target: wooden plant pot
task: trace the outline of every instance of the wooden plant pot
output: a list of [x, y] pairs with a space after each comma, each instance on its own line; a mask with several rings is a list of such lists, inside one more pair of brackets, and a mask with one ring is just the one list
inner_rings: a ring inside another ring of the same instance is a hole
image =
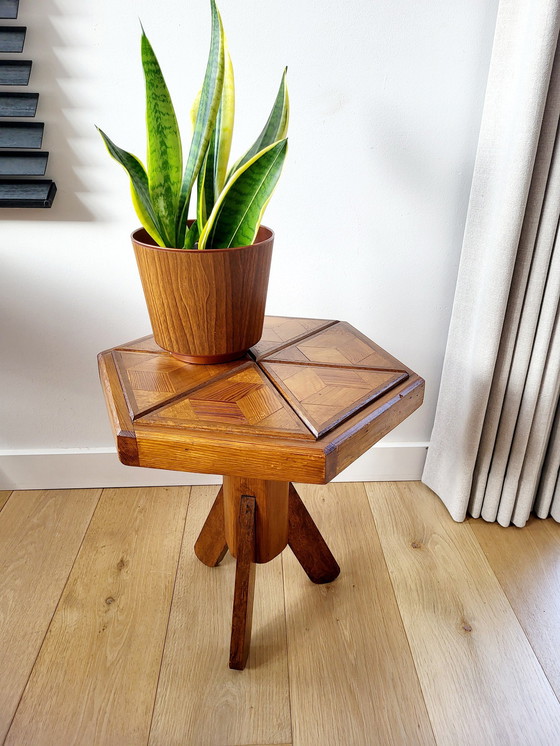
[[254, 245], [229, 249], [185, 250], [158, 247], [144, 229], [138, 229], [131, 236], [155, 340], [158, 345], [185, 362], [207, 364], [224, 362], [238, 358], [261, 339], [274, 235], [270, 229], [260, 226]]

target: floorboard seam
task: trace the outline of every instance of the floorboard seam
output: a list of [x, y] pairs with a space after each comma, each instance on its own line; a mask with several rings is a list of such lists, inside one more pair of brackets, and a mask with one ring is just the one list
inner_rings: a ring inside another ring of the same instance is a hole
[[543, 674], [550, 687], [552, 692], [560, 704], [560, 693], [557, 693], [546, 671], [542, 665], [539, 657], [530, 639], [527, 635], [525, 628], [514, 607], [511, 602], [506, 590], [495, 571], [489, 558], [471, 525], [469, 521], [466, 524], [485, 558], [492, 573], [498, 583], [507, 602], [524, 635]]
[[392, 589], [402, 626], [405, 636], [410, 656], [418, 684], [421, 693], [433, 738], [434, 744], [438, 744], [435, 733], [430, 710], [427, 703], [425, 694], [419, 674], [417, 665], [410, 642], [407, 628], [402, 615], [397, 594], [396, 593], [393, 581], [381, 539], [372, 507], [366, 483], [360, 482], [365, 492], [368, 506], [370, 511], [381, 550], [384, 565], [386, 569]]
[[[281, 556], [282, 584], [283, 604], [284, 614], [285, 636], [286, 658], [287, 681], [288, 687], [289, 723], [290, 721], [290, 740], [293, 744], [294, 737], [293, 720], [291, 693], [290, 670], [289, 655], [288, 628], [288, 624], [286, 606], [286, 592], [284, 570], [284, 559], [283, 552]], [[287, 546], [284, 551], [288, 550]]]
[[0, 507], [0, 514], [4, 508], [10, 500], [12, 496], [14, 491], [12, 490], [4, 502]]
[[[60, 594], [44, 634], [28, 676], [9, 724], [3, 743], [4, 744], [8, 738], [15, 718], [31, 677], [40, 654], [53, 619], [57, 612], [63, 595], [69, 579], [74, 569], [78, 557], [82, 549], [83, 544], [99, 505], [104, 489], [89, 490], [91, 491], [98, 491], [99, 493], [95, 506], [81, 540], [77, 551], [65, 581], [62, 585]], [[49, 493], [57, 490], [48, 490]]]
[[147, 736], [146, 746], [149, 744], [152, 730], [153, 721], [157, 699], [161, 674], [162, 664], [166, 646], [172, 609], [175, 596], [176, 585], [178, 572], [183, 551], [187, 519], [191, 505], [192, 491], [192, 486], [189, 486], [189, 491], [188, 500], [181, 537], [177, 559], [172, 592], [169, 607], [168, 616], [160, 660], [157, 679], [154, 692], [154, 696], [152, 709]]

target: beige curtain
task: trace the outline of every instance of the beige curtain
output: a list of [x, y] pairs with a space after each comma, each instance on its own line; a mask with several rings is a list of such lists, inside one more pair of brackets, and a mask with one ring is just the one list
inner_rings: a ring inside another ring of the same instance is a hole
[[531, 512], [560, 521], [560, 309], [560, 140], [558, 129], [560, 114], [560, 2], [556, 0], [500, 0], [496, 30], [453, 311], [433, 433], [422, 480], [441, 497], [455, 520], [463, 520], [467, 514], [506, 525], [524, 526]]

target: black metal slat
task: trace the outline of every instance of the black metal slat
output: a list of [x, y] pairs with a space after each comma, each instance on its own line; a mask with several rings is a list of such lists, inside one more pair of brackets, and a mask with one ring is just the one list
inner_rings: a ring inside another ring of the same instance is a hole
[[32, 67], [32, 61], [24, 61], [0, 60], [0, 84], [5, 86], [9, 85], [24, 86], [28, 85]]
[[0, 176], [41, 176], [45, 175], [49, 153], [45, 151], [35, 152], [11, 151], [0, 152]]
[[28, 122], [0, 122], [0, 148], [40, 149], [42, 145], [44, 127], [44, 123]]
[[[32, 175], [44, 175], [48, 159], [48, 152], [25, 152], [30, 149], [39, 149], [42, 144], [44, 123], [0, 122], [0, 175], [24, 177]], [[20, 178], [0, 178], [0, 208], [51, 208], [57, 189], [54, 181]], [[39, 93], [14, 93], [0, 92], [0, 117], [35, 117], [39, 97]], [[0, 60], [0, 85], [28, 85], [32, 66], [32, 61]], [[0, 26], [0, 52], [13, 53], [22, 53], [25, 42], [26, 27], [17, 26]], [[0, 0], [0, 18], [14, 19], [18, 17], [19, 0]], [[22, 148], [26, 150], [13, 151], [6, 148]]]
[[35, 116], [39, 95], [38, 93], [8, 93], [0, 92], [0, 117], [31, 117]]
[[0, 52], [15, 53], [21, 53], [23, 50], [27, 27], [15, 26], [0, 26]]
[[17, 18], [18, 14], [19, 0], [0, 0], [0, 18], [11, 19]]
[[56, 186], [54, 182], [50, 180], [26, 180], [0, 179], [0, 207], [27, 207], [50, 208], [52, 204], [56, 191]]

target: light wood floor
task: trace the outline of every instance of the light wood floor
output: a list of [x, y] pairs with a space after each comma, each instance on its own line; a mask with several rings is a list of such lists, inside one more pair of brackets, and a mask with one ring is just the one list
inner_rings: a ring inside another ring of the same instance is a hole
[[522, 530], [477, 521], [455, 524], [431, 492], [418, 483], [377, 483], [297, 487], [342, 567], [341, 576], [331, 585], [313, 586], [289, 551], [258, 569], [252, 648], [247, 669], [238, 673], [227, 668], [234, 562], [229, 556], [218, 569], [207, 568], [196, 559], [191, 549], [218, 488], [212, 487], [0, 492], [0, 743], [17, 746], [114, 744], [120, 746], [233, 746], [287, 744], [302, 746], [413, 745], [417, 744], [557, 746], [560, 739], [560, 524], [534, 519]]

